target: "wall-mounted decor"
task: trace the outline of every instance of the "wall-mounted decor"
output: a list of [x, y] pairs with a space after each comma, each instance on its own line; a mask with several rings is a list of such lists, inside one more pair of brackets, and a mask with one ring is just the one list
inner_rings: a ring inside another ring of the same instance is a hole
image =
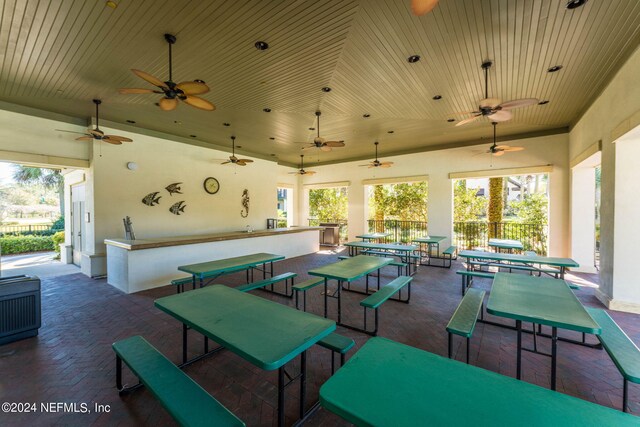
[[215, 194], [219, 191], [220, 185], [217, 179], [216, 179], [212, 177], [207, 177], [204, 181], [203, 185], [206, 192], [210, 194]]
[[175, 194], [173, 193], [182, 194], [180, 184], [182, 184], [182, 182], [178, 182], [176, 183], [171, 184], [165, 188], [169, 193], [171, 195]]
[[184, 210], [186, 206], [184, 203], [186, 202], [184, 201], [179, 201], [171, 206], [169, 209], [170, 212], [176, 215], [180, 215], [181, 213], [179, 212], [183, 212], [184, 214]]
[[249, 205], [250, 201], [248, 189], [244, 189], [243, 191], [242, 198], [242, 204], [243, 208], [241, 211], [241, 215], [244, 219], [248, 216], [249, 212]]
[[150, 193], [147, 195], [142, 199], [142, 203], [143, 203], [148, 206], [154, 206], [159, 203], [159, 200], [162, 196], [155, 197], [160, 193], [158, 192], [152, 192], [154, 193]]

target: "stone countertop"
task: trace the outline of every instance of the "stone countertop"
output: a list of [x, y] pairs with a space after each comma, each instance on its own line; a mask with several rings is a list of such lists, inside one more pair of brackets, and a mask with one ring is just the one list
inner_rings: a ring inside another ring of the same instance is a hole
[[262, 237], [311, 231], [318, 231], [323, 229], [323, 227], [291, 227], [289, 228], [283, 228], [256, 230], [251, 232], [241, 231], [224, 232], [200, 235], [181, 236], [132, 240], [120, 239], [105, 239], [104, 244], [130, 250], [137, 250], [186, 245], [249, 238]]

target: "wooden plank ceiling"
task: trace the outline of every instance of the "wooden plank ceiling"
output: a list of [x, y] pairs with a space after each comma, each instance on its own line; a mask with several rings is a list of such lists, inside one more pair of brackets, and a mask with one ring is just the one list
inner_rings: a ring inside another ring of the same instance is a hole
[[[640, 2], [636, 0], [589, 1], [575, 10], [566, 10], [564, 0], [442, 0], [432, 13], [419, 18], [411, 15], [409, 0], [251, 1], [119, 0], [116, 10], [106, 7], [104, 0], [5, 0], [1, 3], [0, 40], [0, 100], [87, 119], [94, 114], [91, 98], [103, 99], [101, 117], [114, 122], [136, 121], [135, 126], [230, 147], [230, 134], [235, 134], [244, 152], [273, 157], [286, 164], [297, 163], [303, 142], [313, 141], [316, 109], [322, 111], [321, 136], [346, 142], [346, 147], [327, 152], [307, 150], [311, 162], [332, 162], [372, 157], [374, 140], [379, 140], [382, 156], [489, 138], [492, 131], [487, 119], [458, 128], [446, 119], [463, 119], [457, 112], [474, 111], [485, 94], [481, 62], [490, 59], [494, 64], [489, 73], [489, 96], [504, 100], [533, 97], [550, 103], [515, 110], [513, 119], [498, 126], [499, 136], [517, 135], [568, 127], [596, 97], [640, 41]], [[163, 33], [174, 33], [174, 81], [202, 79], [213, 89], [204, 96], [218, 107], [214, 112], [201, 111], [182, 104], [173, 112], [164, 112], [154, 105], [160, 95], [121, 95], [116, 90], [121, 87], [151, 87], [131, 73], [130, 68], [142, 69], [164, 80], [168, 78], [168, 53]], [[253, 44], [260, 39], [269, 43], [269, 50], [258, 51]], [[422, 60], [411, 65], [406, 59], [411, 55], [420, 55]], [[560, 72], [547, 73], [548, 67], [562, 65]]]

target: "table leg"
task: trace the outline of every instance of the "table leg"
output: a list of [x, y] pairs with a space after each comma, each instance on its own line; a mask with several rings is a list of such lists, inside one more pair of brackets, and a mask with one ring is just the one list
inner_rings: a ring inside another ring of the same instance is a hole
[[263, 264], [262, 265], [263, 279], [266, 279], [266, 263], [265, 263]]
[[565, 274], [565, 269], [567, 269], [563, 266], [561, 266], [560, 269], [560, 277], [563, 281], [564, 280]]
[[522, 336], [522, 321], [520, 320], [516, 320], [517, 338], [517, 379], [520, 380], [521, 378], [521, 370]]
[[196, 290], [196, 276], [194, 275], [192, 275], [192, 289]]
[[324, 318], [327, 318], [327, 311], [328, 297], [327, 292], [328, 294], [328, 279], [326, 278], [324, 278]]
[[270, 263], [270, 276], [273, 277], [274, 275], [273, 265], [273, 261], [271, 262]]
[[342, 323], [341, 322], [341, 295], [342, 281], [338, 281], [338, 294], [337, 292], [338, 298], [338, 324]]
[[187, 325], [183, 323], [183, 363], [187, 363], [187, 348], [188, 332]]
[[[304, 409], [305, 405], [306, 391], [306, 351], [303, 351], [301, 355], [301, 366], [300, 389], [300, 403], [299, 407], [300, 419], [303, 419], [305, 415], [305, 411]], [[333, 353], [332, 356], [333, 359]]]
[[199, 279], [199, 287], [202, 288], [204, 287], [204, 279], [202, 275], [201, 275]]
[[552, 327], [552, 343], [551, 341], [552, 349], [552, 355], [551, 378], [551, 390], [556, 390], [556, 379], [557, 357], [557, 338], [558, 340], [557, 331], [557, 327]]
[[284, 395], [285, 391], [284, 372], [284, 367], [280, 367], [278, 370], [278, 427], [284, 426], [285, 419], [284, 412]]

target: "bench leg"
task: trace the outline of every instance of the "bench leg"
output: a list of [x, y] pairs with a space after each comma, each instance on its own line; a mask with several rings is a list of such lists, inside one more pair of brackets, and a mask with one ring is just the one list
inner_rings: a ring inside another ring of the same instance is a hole
[[122, 382], [122, 360], [117, 354], [116, 356], [116, 386], [118, 391], [120, 391], [123, 389]]
[[465, 285], [466, 279], [464, 275], [462, 275], [461, 278], [461, 295], [464, 296], [465, 292]]
[[466, 339], [467, 343], [466, 348], [466, 363], [469, 364], [470, 348], [470, 338], [467, 337]]
[[340, 358], [340, 366], [342, 367], [344, 365], [345, 361], [345, 355], [346, 357], [345, 353], [341, 353]]
[[295, 306], [298, 311], [299, 309], [299, 292], [296, 292], [295, 297]]
[[285, 390], [284, 371], [284, 367], [280, 367], [278, 370], [278, 426], [284, 426], [285, 419], [284, 412], [284, 396]]
[[520, 380], [521, 378], [521, 366], [522, 344], [522, 321], [520, 320], [516, 320], [517, 338], [517, 379]]
[[301, 361], [300, 388], [300, 392], [299, 411], [300, 419], [304, 419], [305, 412], [304, 407], [305, 409], [306, 387], [306, 350], [301, 353]]
[[187, 349], [188, 333], [188, 329], [186, 324], [183, 324], [183, 363], [187, 363]]
[[335, 371], [334, 353], [335, 352], [331, 351], [331, 374], [333, 375]]
[[623, 379], [623, 412], [629, 412], [627, 411], [628, 393], [628, 381], [625, 377], [625, 379]]
[[452, 335], [449, 331], [448, 336], [448, 358], [450, 358], [451, 360], [452, 354]]

